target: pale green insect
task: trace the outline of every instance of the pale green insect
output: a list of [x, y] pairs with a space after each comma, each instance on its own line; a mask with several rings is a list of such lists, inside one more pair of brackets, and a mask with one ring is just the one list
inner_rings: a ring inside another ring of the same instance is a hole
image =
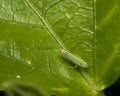
[[82, 59], [74, 55], [67, 51], [63, 49], [62, 51], [61, 49], [62, 57], [64, 58], [72, 63], [76, 66], [82, 67], [83, 68], [87, 68], [88, 66], [86, 62]]

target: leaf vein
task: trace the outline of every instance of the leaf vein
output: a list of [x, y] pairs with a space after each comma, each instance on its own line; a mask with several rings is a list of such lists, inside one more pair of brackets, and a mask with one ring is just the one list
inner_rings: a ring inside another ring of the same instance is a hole
[[25, 0], [27, 5], [29, 6], [32, 11], [36, 14], [44, 26], [47, 26], [45, 27], [49, 30], [48, 31], [51, 35], [56, 41], [58, 43], [62, 49], [66, 49], [67, 51], [67, 49], [63, 42], [60, 38], [55, 32], [53, 28], [52, 28], [48, 22], [42, 15], [38, 9], [36, 8], [30, 0]]

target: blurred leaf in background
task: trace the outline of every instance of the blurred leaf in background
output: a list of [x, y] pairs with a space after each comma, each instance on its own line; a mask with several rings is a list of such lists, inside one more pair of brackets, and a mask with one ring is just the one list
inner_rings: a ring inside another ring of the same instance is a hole
[[15, 82], [6, 82], [1, 85], [3, 85], [4, 93], [5, 94], [1, 95], [0, 96], [47, 96], [42, 92], [44, 91], [42, 91], [34, 85], [30, 83], [24, 83], [26, 82], [22, 83], [24, 82], [19, 82], [13, 81]]

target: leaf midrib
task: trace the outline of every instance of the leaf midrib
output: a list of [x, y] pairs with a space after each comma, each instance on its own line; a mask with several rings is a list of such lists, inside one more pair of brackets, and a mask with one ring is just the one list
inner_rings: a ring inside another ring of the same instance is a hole
[[68, 50], [66, 46], [65, 46], [63, 42], [60, 38], [55, 32], [48, 22], [46, 19], [45, 21], [45, 19], [39, 11], [30, 0], [25, 0], [30, 9], [36, 14], [44, 26], [47, 26], [45, 27], [49, 30], [48, 31], [51, 35], [56, 41], [60, 46], [61, 50], [62, 49]]

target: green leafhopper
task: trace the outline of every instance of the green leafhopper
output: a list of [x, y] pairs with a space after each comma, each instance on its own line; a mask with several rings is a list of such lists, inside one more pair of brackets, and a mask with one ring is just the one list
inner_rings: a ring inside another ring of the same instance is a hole
[[74, 55], [67, 51], [63, 49], [62, 51], [61, 49], [62, 57], [74, 64], [83, 68], [87, 68], [88, 66], [86, 62], [82, 59]]

